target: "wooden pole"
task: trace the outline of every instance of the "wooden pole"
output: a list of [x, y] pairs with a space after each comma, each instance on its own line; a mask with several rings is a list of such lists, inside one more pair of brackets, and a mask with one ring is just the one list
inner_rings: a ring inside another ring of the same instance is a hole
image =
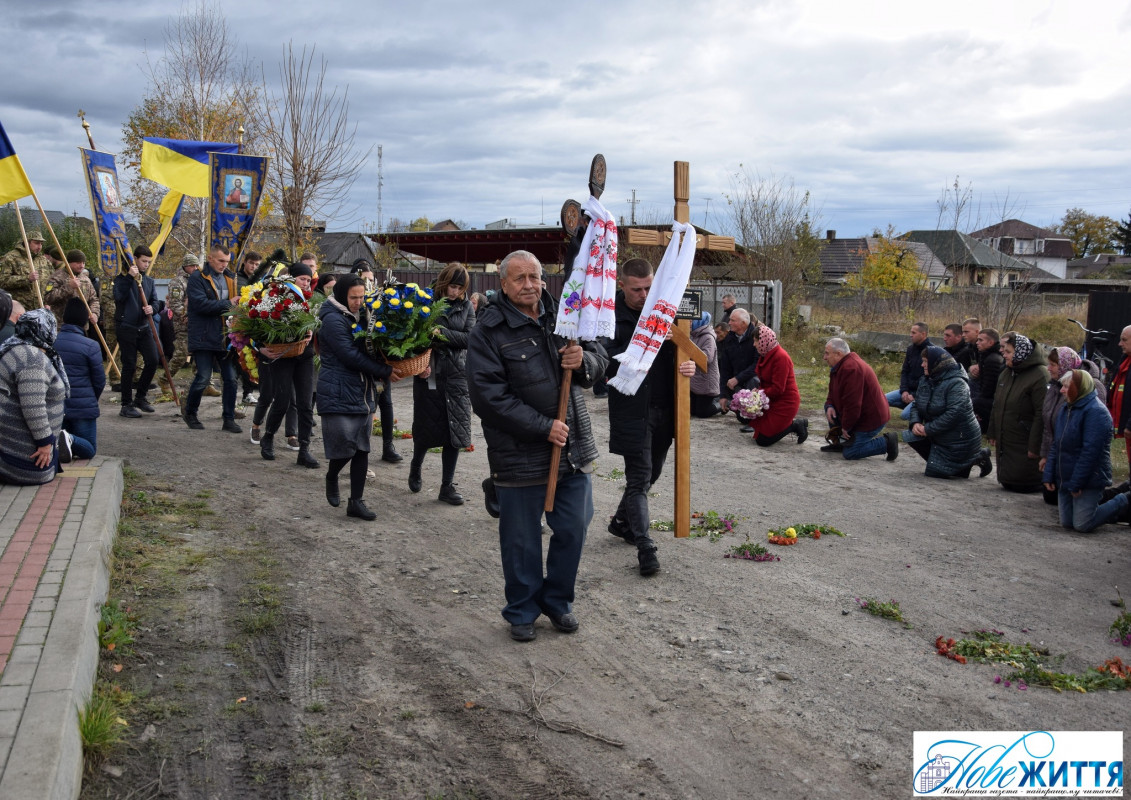
[[[30, 247], [22, 217], [17, 201], [13, 200], [12, 204], [14, 208], [19, 225], [21, 236], [25, 249], [28, 260], [30, 272], [36, 276], [33, 282], [40, 307], [45, 307], [44, 301], [39, 282], [39, 276], [35, 269], [33, 256], [30, 252]], [[7, 320], [0, 320], [1, 325]]]
[[[553, 510], [562, 448], [560, 445], [555, 444], [552, 450], [550, 470], [548, 477], [547, 488], [544, 506], [544, 511], [549, 512]], [[565, 422], [570, 395], [572, 378], [572, 370], [563, 370], [563, 374], [559, 394], [559, 400], [556, 420]], [[573, 346], [578, 342], [570, 340], [569, 345]]]
[[[675, 382], [675, 447], [676, 453], [674, 497], [674, 514], [675, 536], [679, 538], [689, 537], [691, 513], [690, 502], [690, 379], [679, 372], [681, 358], [677, 354]], [[674, 221], [681, 223], [689, 223], [689, 162], [675, 161], [674, 166]], [[690, 333], [690, 322], [686, 320], [677, 320], [676, 329], [685, 334]]]

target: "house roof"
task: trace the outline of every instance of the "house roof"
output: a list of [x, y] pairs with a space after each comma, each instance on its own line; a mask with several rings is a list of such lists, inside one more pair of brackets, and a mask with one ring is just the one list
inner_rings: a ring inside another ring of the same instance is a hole
[[368, 239], [362, 234], [355, 232], [316, 233], [313, 238], [317, 249], [321, 256], [320, 263], [324, 269], [326, 266], [344, 268], [349, 268], [358, 258], [365, 257], [373, 260], [374, 251]]
[[863, 265], [864, 257], [869, 251], [869, 243], [867, 238], [838, 238], [825, 241], [819, 257], [823, 280], [841, 282], [848, 274], [858, 272]]
[[1014, 270], [1027, 273], [1032, 267], [1023, 261], [995, 250], [972, 236], [955, 230], [913, 230], [902, 234], [899, 238], [906, 241], [920, 242], [928, 246], [938, 259], [948, 267], [984, 268], [998, 270]]
[[981, 229], [968, 234], [977, 239], [1008, 237], [1016, 239], [1067, 239], [1067, 238], [1048, 229], [1041, 228], [1017, 219], [1011, 219]]
[[[908, 241], [901, 243], [914, 253], [917, 259], [920, 269], [931, 278], [942, 280], [949, 276], [949, 271], [944, 263], [936, 257], [927, 245], [919, 242]], [[878, 249], [881, 239], [869, 237], [867, 240], [870, 253]]]

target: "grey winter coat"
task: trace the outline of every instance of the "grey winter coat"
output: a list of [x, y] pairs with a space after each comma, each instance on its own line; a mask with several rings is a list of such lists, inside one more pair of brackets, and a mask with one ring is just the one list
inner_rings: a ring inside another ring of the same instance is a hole
[[469, 335], [476, 322], [476, 316], [471, 304], [465, 297], [451, 302], [446, 311], [436, 320], [445, 341], [437, 340], [432, 346], [431, 371], [428, 379], [416, 377], [413, 384], [414, 410], [412, 430], [414, 448], [430, 448], [439, 446], [466, 447], [470, 445], [471, 407], [466, 365]]
[[[962, 367], [949, 355], [941, 361], [929, 375], [920, 380], [909, 418], [911, 425], [922, 423], [926, 430], [926, 437], [931, 443], [925, 474], [932, 477], [951, 477], [967, 469], [978, 456], [981, 448], [981, 432], [973, 411], [969, 387]], [[922, 439], [907, 430], [904, 437], [907, 442]]]

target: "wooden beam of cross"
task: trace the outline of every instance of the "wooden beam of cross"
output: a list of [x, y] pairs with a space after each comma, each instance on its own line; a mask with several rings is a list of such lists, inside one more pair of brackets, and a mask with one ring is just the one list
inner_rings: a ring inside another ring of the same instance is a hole
[[[691, 321], [679, 318], [672, 329], [672, 340], [677, 349], [675, 391], [675, 485], [674, 524], [676, 537], [683, 538], [690, 536], [691, 509], [690, 504], [690, 379], [679, 373], [678, 364], [687, 359], [693, 360], [701, 370], [706, 371], [707, 365], [706, 356], [690, 339]], [[689, 223], [689, 162], [675, 161], [674, 166], [674, 221], [682, 223]], [[628, 244], [665, 246], [670, 239], [672, 232], [648, 231], [629, 228]], [[696, 248], [720, 251], [735, 251], [734, 238], [700, 234], [696, 237]]]

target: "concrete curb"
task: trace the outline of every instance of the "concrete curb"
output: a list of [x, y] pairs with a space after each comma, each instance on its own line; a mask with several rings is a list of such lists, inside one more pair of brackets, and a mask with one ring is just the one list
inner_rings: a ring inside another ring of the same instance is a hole
[[79, 797], [83, 768], [83, 752], [78, 730], [78, 711], [90, 699], [98, 663], [98, 627], [100, 608], [107, 596], [111, 553], [117, 530], [124, 482], [121, 459], [106, 459], [96, 464], [98, 468], [72, 553], [53, 552], [46, 569], [66, 569], [55, 611], [52, 616], [31, 689], [0, 786], [0, 797], [69, 799]]

